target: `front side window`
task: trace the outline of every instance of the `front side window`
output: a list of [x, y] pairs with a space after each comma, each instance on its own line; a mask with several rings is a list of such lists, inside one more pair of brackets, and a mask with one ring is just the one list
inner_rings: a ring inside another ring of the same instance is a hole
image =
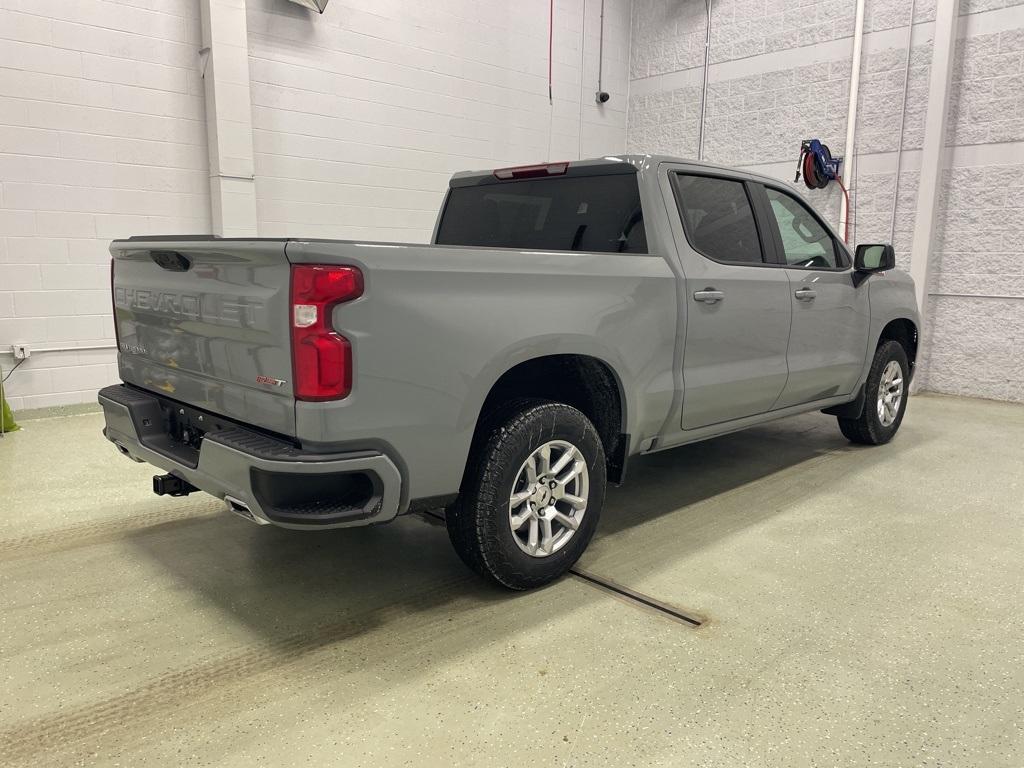
[[636, 173], [619, 173], [606, 175], [575, 177], [569, 176], [497, 182], [452, 188], [443, 212], [436, 240], [436, 244], [545, 250], [588, 251], [644, 254], [648, 251]]
[[767, 186], [765, 190], [773, 217], [777, 226], [783, 248], [784, 261], [787, 265], [808, 268], [833, 269], [837, 267], [837, 250], [831, 235], [805, 205], [792, 196]]
[[716, 261], [742, 264], [763, 263], [762, 249], [751, 205], [743, 182], [713, 177], [681, 174], [676, 173], [672, 178], [677, 203], [687, 238], [695, 250]]

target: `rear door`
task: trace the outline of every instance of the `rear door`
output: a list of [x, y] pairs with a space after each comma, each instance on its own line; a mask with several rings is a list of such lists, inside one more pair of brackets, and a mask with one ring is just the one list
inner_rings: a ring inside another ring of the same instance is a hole
[[681, 224], [676, 240], [685, 282], [685, 332], [683, 366], [682, 428], [689, 430], [770, 411], [785, 385], [787, 377], [786, 353], [792, 312], [788, 277], [770, 258], [771, 241], [761, 232], [753, 212], [750, 185], [741, 177], [671, 168], [667, 179]]
[[155, 240], [144, 238], [113, 242], [113, 294], [121, 379], [189, 405], [289, 436], [295, 435], [289, 316], [290, 268], [284, 252], [285, 241], [212, 239]]
[[764, 196], [767, 227], [775, 241], [777, 253], [791, 282], [792, 328], [787, 356], [790, 377], [776, 407], [781, 408], [852, 393], [863, 370], [870, 317], [867, 284], [855, 285], [849, 254], [813, 210], [795, 195], [782, 187], [758, 185], [757, 193]]

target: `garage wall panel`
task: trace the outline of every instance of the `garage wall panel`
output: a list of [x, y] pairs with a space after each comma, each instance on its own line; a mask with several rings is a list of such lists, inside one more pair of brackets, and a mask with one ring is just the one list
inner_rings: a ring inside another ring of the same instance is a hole
[[[198, 4], [190, 0], [168, 0], [145, 8], [110, 0], [84, 0], [55, 4], [15, 0], [0, 0], [0, 350], [18, 341], [39, 348], [113, 345], [109, 303], [109, 239], [135, 234], [209, 231], [209, 205], [202, 91], [198, 68], [199, 31]], [[113, 349], [33, 354], [7, 382], [6, 393], [15, 409], [94, 401], [97, 388], [116, 379]], [[8, 371], [14, 360], [3, 354], [0, 364]]]
[[[1024, 400], [1019, 327], [1024, 312], [1018, 244], [1024, 236], [1017, 182], [1024, 168], [1010, 163], [1024, 154], [1024, 3], [999, 0], [963, 0], [948, 119], [949, 171], [943, 176], [943, 201], [939, 217], [929, 319], [923, 341], [919, 373], [926, 389], [1018, 401]], [[751, 168], [791, 183], [801, 138], [820, 137], [837, 155], [844, 154], [854, 4], [844, 10], [813, 2], [793, 11], [781, 10], [769, 1], [724, 0], [715, 3], [705, 130], [705, 157], [710, 161]], [[856, 173], [848, 182], [854, 202], [851, 229], [853, 242], [893, 241], [899, 266], [908, 268], [925, 116], [935, 3], [916, 2], [904, 129], [900, 134], [910, 0], [868, 0], [858, 110]], [[691, 157], [697, 154], [705, 22], [703, 5], [662, 0], [637, 0], [634, 6], [627, 149], [633, 152], [660, 152]], [[824, 191], [812, 191], [798, 188], [834, 225], [839, 217], [840, 191], [834, 184]], [[898, 198], [893, 216], [896, 150], [903, 144]]]
[[[259, 234], [426, 241], [449, 177], [453, 171], [621, 152], [625, 143], [630, 27], [629, 0], [605, 0], [604, 87], [613, 98], [601, 108], [596, 103], [600, 0], [559, 0], [555, 5], [553, 106], [547, 96], [548, 2], [491, 0], [332, 0], [323, 17], [284, 0], [246, 0]], [[108, 243], [113, 238], [146, 233], [207, 233], [211, 228], [199, 0], [73, 0], [55, 5], [23, 0], [0, 0], [0, 351], [19, 341], [41, 348], [114, 344], [108, 297]], [[98, 383], [116, 380], [112, 349], [34, 354], [7, 383], [7, 395], [16, 409], [93, 401]], [[0, 364], [9, 370], [14, 359], [0, 354]]]
[[945, 174], [932, 284], [930, 288], [930, 319], [925, 335], [927, 353], [922, 363], [930, 390], [1024, 402], [1024, 260], [1019, 243], [1024, 242], [1024, 164], [959, 166]]
[[[714, 0], [710, 60], [715, 64], [797, 49], [852, 37], [855, 18], [855, 4], [813, 0], [797, 3], [780, 0]], [[674, 72], [703, 65], [706, 11], [703, 2], [679, 2], [675, 0], [634, 0], [633, 51], [630, 63], [631, 76], [635, 79]], [[873, 32], [905, 27], [909, 20], [910, 4], [901, 0], [869, 0], [865, 15], [865, 31]], [[915, 24], [934, 20], [934, 0], [918, 0], [914, 13]]]
[[260, 234], [422, 241], [429, 239], [449, 176], [456, 171], [623, 152], [625, 143], [630, 15], [628, 0], [605, 0], [604, 87], [613, 97], [601, 108], [596, 103], [600, 2], [556, 2], [553, 57], [554, 105], [549, 104], [547, 89], [548, 3], [544, 0], [516, 3], [455, 0], [433, 3], [331, 1], [322, 17], [274, 0], [248, 0], [248, 18]]

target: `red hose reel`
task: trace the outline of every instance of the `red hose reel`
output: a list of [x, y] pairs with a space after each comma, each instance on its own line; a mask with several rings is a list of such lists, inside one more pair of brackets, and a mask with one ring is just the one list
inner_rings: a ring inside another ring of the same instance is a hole
[[[840, 167], [844, 158], [832, 156], [828, 147], [817, 139], [802, 140], [794, 183], [800, 180], [802, 174], [805, 185], [810, 189], [824, 189], [832, 180], [838, 183], [846, 198], [847, 208], [849, 207], [849, 196], [840, 174]], [[849, 220], [847, 219], [844, 240], [849, 243]]]
[[840, 179], [839, 169], [843, 158], [833, 158], [828, 147], [817, 139], [802, 140], [796, 176], [794, 182], [799, 181], [802, 174], [806, 186], [811, 189], [824, 189], [830, 181]]

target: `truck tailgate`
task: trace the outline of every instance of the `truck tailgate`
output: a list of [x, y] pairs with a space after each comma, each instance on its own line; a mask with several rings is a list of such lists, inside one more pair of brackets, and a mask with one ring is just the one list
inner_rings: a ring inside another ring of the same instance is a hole
[[154, 239], [142, 238], [115, 242], [111, 245], [114, 312], [118, 339], [120, 376], [124, 381], [189, 405], [285, 435], [295, 436], [295, 411], [292, 387], [289, 313], [290, 267], [285, 255], [285, 240]]

